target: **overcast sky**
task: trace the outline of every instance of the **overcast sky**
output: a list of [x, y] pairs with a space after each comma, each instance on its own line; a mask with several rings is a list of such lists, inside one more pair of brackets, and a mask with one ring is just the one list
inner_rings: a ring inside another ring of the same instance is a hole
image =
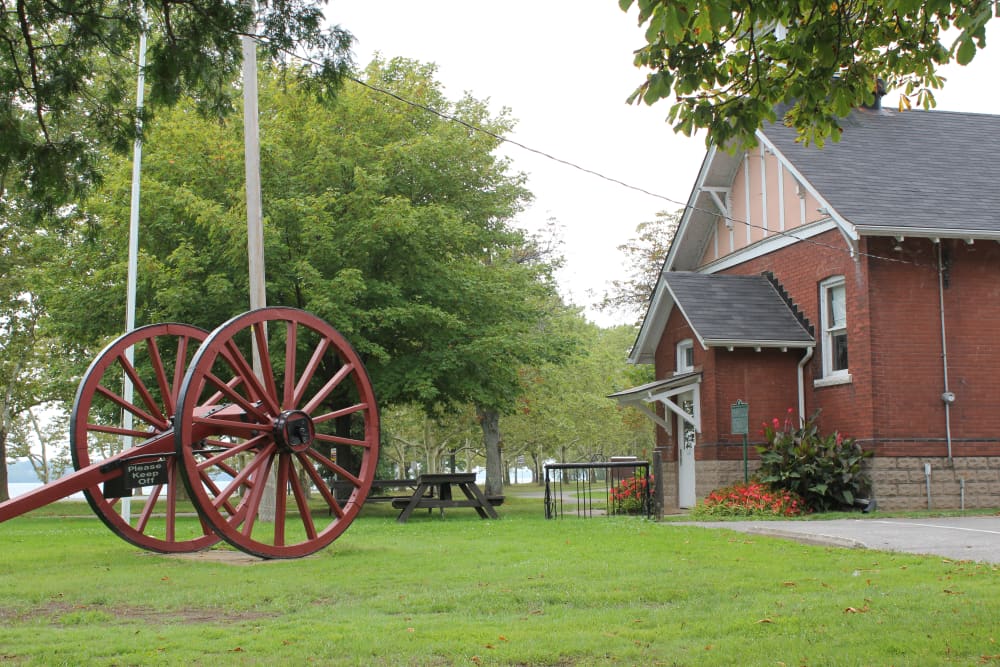
[[[509, 139], [659, 196], [648, 195], [508, 144], [504, 150], [517, 170], [527, 173], [535, 201], [516, 223], [533, 231], [553, 217], [562, 227], [567, 265], [558, 278], [565, 298], [583, 307], [594, 302], [612, 280], [628, 277], [617, 247], [635, 235], [635, 227], [661, 210], [676, 211], [686, 202], [705, 152], [704, 139], [676, 136], [664, 121], [670, 105], [627, 106], [625, 100], [644, 75], [632, 65], [632, 52], [644, 43], [634, 13], [624, 14], [615, 0], [377, 0], [330, 0], [327, 17], [356, 36], [355, 59], [363, 67], [376, 51], [387, 57], [401, 56], [437, 64], [439, 80], [452, 100], [467, 91], [479, 99], [489, 99], [495, 111], [508, 106], [519, 123]], [[1000, 46], [993, 46], [980, 53], [968, 68], [954, 66], [943, 73], [949, 80], [937, 96], [939, 109], [999, 113]], [[605, 326], [629, 321], [629, 317], [611, 316], [588, 309], [587, 317]], [[895, 106], [899, 96], [890, 91], [885, 104]], [[995, 25], [989, 36], [1000, 38]]]

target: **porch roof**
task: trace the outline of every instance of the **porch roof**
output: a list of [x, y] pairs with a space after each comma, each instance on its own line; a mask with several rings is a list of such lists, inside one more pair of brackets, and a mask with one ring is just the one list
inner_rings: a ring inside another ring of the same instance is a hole
[[662, 276], [667, 298], [672, 302], [660, 310], [667, 316], [674, 305], [680, 309], [703, 348], [716, 347], [759, 347], [804, 348], [816, 345], [813, 336], [772, 282], [762, 275], [705, 274], [693, 272], [666, 272]]
[[673, 376], [667, 379], [655, 381], [611, 394], [607, 397], [616, 399], [622, 404], [638, 401], [652, 402], [660, 394], [667, 393], [676, 388], [688, 387], [701, 381], [701, 372], [691, 372]]

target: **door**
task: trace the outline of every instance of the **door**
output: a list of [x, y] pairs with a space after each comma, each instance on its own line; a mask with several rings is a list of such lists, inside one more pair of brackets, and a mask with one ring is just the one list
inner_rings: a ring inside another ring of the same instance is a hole
[[[686, 509], [692, 508], [696, 505], [697, 499], [695, 480], [695, 457], [694, 450], [696, 442], [696, 429], [692, 424], [677, 415], [678, 451], [678, 507]], [[690, 415], [694, 415], [694, 395], [689, 392], [679, 396], [678, 403], [685, 412]]]

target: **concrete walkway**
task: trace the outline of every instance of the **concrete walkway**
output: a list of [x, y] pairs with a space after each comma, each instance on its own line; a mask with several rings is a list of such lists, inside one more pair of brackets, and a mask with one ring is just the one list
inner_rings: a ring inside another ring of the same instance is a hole
[[985, 516], [915, 519], [891, 518], [842, 519], [823, 521], [666, 522], [664, 526], [681, 525], [730, 530], [775, 537], [792, 539], [806, 543], [851, 548], [862, 548], [941, 556], [949, 559], [1000, 563], [1000, 516]]

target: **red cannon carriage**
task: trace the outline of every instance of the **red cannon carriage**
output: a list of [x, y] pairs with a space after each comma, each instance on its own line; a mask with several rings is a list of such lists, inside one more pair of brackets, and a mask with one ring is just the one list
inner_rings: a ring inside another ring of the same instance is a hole
[[[326, 547], [342, 533], [358, 514], [374, 478], [379, 446], [379, 418], [374, 392], [362, 361], [346, 339], [320, 318], [298, 309], [275, 307], [251, 311], [226, 322], [210, 333], [189, 325], [172, 323], [151, 325], [127, 333], [108, 345], [93, 361], [79, 385], [70, 421], [70, 446], [75, 472], [28, 494], [0, 504], [0, 523], [81, 491], [97, 515], [114, 532], [130, 543], [152, 551], [168, 553], [200, 551], [222, 540], [247, 553], [264, 558], [296, 558]], [[125, 392], [126, 377], [134, 390]]]

